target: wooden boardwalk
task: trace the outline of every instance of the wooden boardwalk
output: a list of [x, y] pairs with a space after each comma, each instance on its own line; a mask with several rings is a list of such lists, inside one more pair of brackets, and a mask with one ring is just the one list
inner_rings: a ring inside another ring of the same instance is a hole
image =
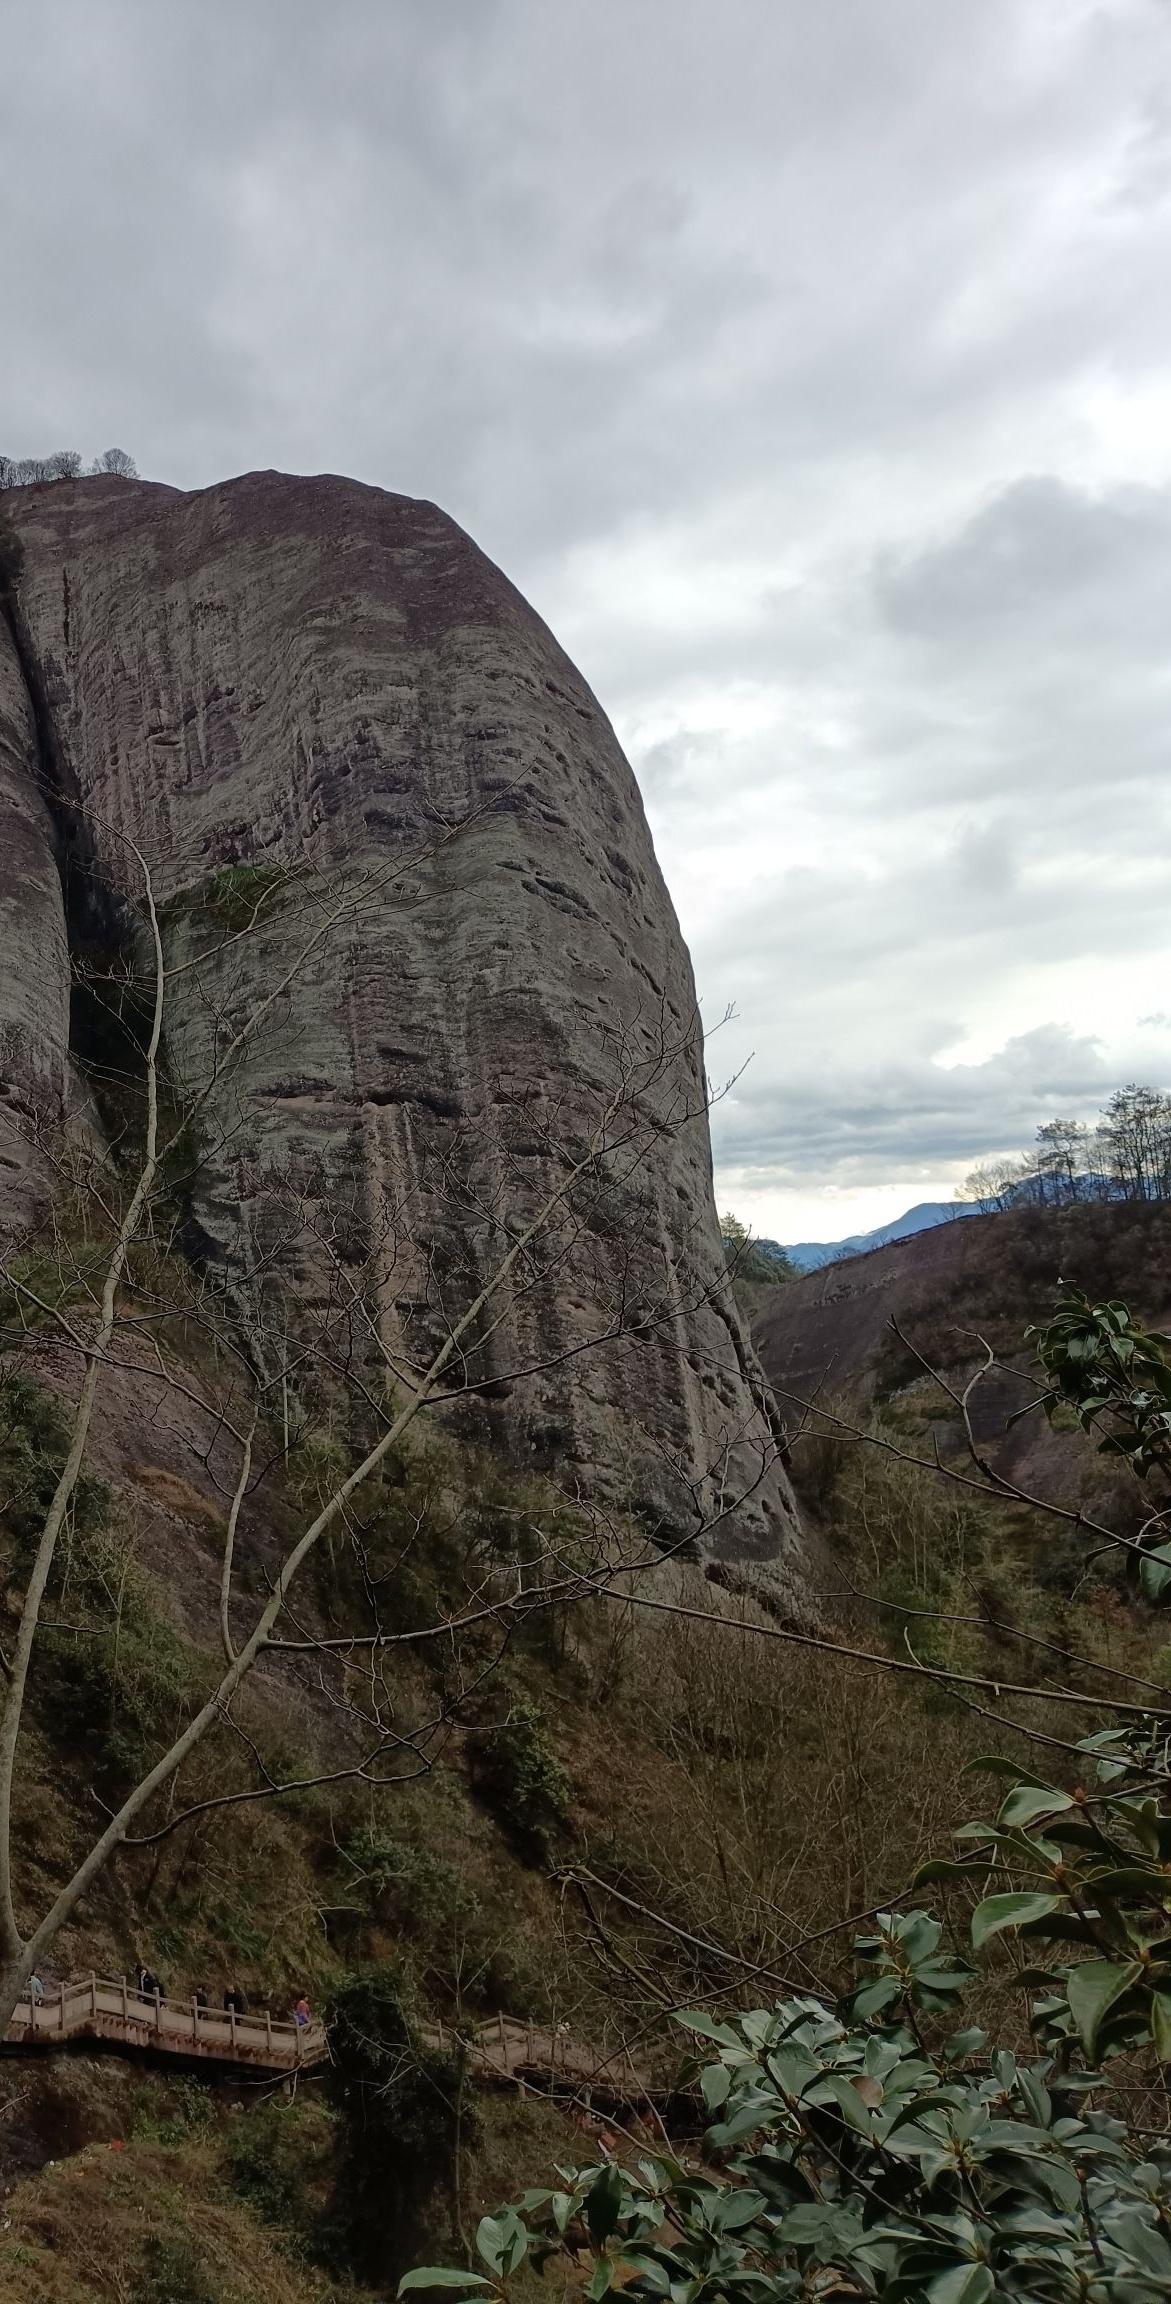
[[669, 2101], [677, 2092], [638, 2070], [625, 2046], [607, 2052], [572, 2039], [566, 2029], [551, 2030], [499, 2015], [471, 2028], [457, 2028], [440, 2025], [424, 2028], [422, 2038], [428, 2046], [466, 2052], [472, 2073], [489, 2084], [539, 2088], [542, 2092], [628, 2106]]
[[[300, 2027], [265, 2013], [243, 2015], [141, 1992], [129, 1984], [96, 1976], [50, 1989], [39, 2003], [20, 2002], [2, 2044], [10, 2053], [49, 2052], [89, 2041], [156, 2059], [290, 2075], [319, 2065], [328, 2055], [327, 2031], [319, 2021]], [[674, 2092], [640, 2072], [625, 2049], [601, 2051], [571, 2039], [566, 2029], [551, 2030], [499, 2016], [477, 2025], [458, 2027], [440, 2024], [421, 2028], [424, 2046], [465, 2053], [471, 2073], [486, 2085], [530, 2088], [591, 2103], [632, 2106], [669, 2101]]]
[[103, 2042], [156, 2056], [275, 2072], [293, 2072], [319, 2063], [327, 2053], [326, 2027], [316, 2021], [304, 2026], [273, 2019], [268, 2012], [246, 2015], [142, 1993], [124, 1982], [94, 1977], [52, 1988], [39, 2003], [19, 2002], [3, 2043], [9, 2050], [50, 2050], [75, 2041]]

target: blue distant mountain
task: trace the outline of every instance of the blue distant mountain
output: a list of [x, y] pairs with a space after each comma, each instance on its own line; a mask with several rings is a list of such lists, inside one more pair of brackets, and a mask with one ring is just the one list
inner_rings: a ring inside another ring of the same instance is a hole
[[762, 1238], [753, 1244], [765, 1255], [785, 1255], [801, 1274], [813, 1270], [839, 1259], [856, 1255], [914, 1235], [948, 1221], [985, 1213], [981, 1204], [950, 1201], [945, 1203], [920, 1203], [889, 1224], [833, 1242], [806, 1242], [782, 1245]]
[[1064, 1205], [1072, 1202], [1113, 1200], [1124, 1196], [1117, 1184], [1104, 1174], [1093, 1172], [1057, 1184], [1041, 1174], [1026, 1174], [1008, 1188], [1006, 1200], [975, 1202], [919, 1203], [890, 1224], [832, 1242], [778, 1243], [761, 1239], [753, 1244], [764, 1256], [784, 1256], [799, 1274], [815, 1270], [832, 1262], [865, 1253], [954, 1220], [993, 1213], [1005, 1207]]

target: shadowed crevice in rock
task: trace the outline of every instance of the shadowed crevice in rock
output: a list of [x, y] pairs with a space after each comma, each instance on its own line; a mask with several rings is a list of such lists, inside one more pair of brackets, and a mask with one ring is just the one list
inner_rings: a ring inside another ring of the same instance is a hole
[[[146, 1022], [134, 989], [142, 933], [129, 901], [113, 887], [101, 864], [72, 765], [59, 742], [43, 671], [17, 595], [0, 603], [18, 679], [23, 685], [28, 736], [14, 765], [28, 824], [47, 827], [49, 849], [56, 867], [67, 955], [68, 1019], [64, 1072], [55, 1046], [46, 1068], [47, 1078], [57, 1083], [38, 1103], [37, 1122], [53, 1127], [72, 1080], [80, 1081], [113, 1132], [126, 1125], [128, 1095], [142, 1075]], [[35, 964], [31, 951], [19, 973], [28, 982]], [[57, 915], [45, 890], [46, 909]]]
[[57, 829], [45, 787], [39, 730], [9, 601], [0, 602], [0, 1219], [5, 1230], [28, 1224], [44, 1205], [49, 1189], [41, 1133], [58, 1122], [65, 1096], [69, 1033], [69, 960]]

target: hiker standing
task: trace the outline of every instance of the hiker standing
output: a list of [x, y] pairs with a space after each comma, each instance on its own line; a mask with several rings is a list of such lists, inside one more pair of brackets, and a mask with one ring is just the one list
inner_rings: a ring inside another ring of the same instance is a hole
[[307, 1995], [303, 1994], [294, 2005], [293, 2020], [299, 2029], [304, 2029], [312, 2022], [311, 2008]]

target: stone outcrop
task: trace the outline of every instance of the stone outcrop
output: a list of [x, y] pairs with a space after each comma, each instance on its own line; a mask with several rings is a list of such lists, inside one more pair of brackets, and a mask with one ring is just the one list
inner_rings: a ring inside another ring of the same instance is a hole
[[[244, 1280], [257, 1255], [265, 1175], [294, 1176], [338, 1249], [341, 1209], [376, 1248], [378, 1321], [391, 1344], [427, 1342], [548, 1185], [552, 1143], [580, 1142], [612, 1086], [618, 1050], [647, 1052], [659, 1032], [678, 1049], [664, 1095], [701, 1095], [692, 974], [631, 772], [598, 703], [536, 614], [458, 527], [435, 507], [339, 480], [256, 474], [197, 493], [103, 478], [32, 488], [6, 499], [26, 553], [15, 636], [0, 631], [0, 913], [4, 1095], [60, 1091], [68, 1067], [66, 938], [49, 783], [78, 807], [100, 878], [135, 898], [134, 848], [148, 860], [172, 958], [210, 949], [209, 930], [256, 914], [256, 928], [217, 959], [176, 977], [167, 1019], [171, 1058], [190, 1088], [206, 1090], [215, 1045], [255, 1000], [282, 983], [315, 924], [350, 906], [299, 967], [233, 1075], [202, 1106], [206, 1142], [193, 1213], [199, 1252]], [[707, 1540], [722, 1559], [750, 1561], [781, 1597], [798, 1593], [798, 1539], [790, 1492], [776, 1464], [758, 1479], [771, 1405], [723, 1272], [703, 1112], [689, 1127], [659, 1131], [625, 1198], [626, 1233], [600, 1205], [587, 1210], [571, 1256], [519, 1297], [472, 1372], [461, 1412], [527, 1460], [587, 1489], [603, 1488], [682, 1529], [697, 1485], [707, 1507], [756, 1483]], [[299, 1257], [292, 1284], [313, 1290], [313, 1257]]]
[[39, 745], [32, 704], [8, 624], [0, 618], [0, 1197], [10, 1220], [25, 1224], [35, 1210], [38, 1167], [37, 1146], [42, 1127], [60, 1108], [65, 1089], [69, 1017], [69, 956], [54, 823], [39, 771]]

